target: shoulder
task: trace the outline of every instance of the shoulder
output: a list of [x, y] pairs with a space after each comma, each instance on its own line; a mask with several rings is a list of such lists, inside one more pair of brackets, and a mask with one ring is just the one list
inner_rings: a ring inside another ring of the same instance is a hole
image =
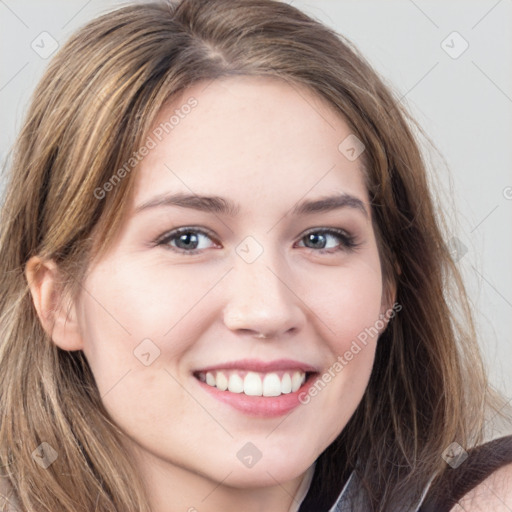
[[449, 512], [487, 512], [491, 510], [494, 512], [508, 512], [512, 510], [512, 464], [509, 464], [495, 471], [476, 487], [462, 497], [462, 498]]
[[470, 449], [460, 463], [447, 467], [441, 477], [429, 489], [420, 510], [422, 512], [477, 512], [481, 510], [487, 512], [512, 512], [512, 434], [485, 443]]

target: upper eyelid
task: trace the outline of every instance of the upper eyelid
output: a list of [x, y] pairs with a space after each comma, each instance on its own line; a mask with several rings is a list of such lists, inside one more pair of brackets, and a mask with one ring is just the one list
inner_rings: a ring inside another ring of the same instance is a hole
[[[161, 240], [181, 232], [188, 232], [188, 231], [201, 233], [213, 237], [211, 238], [216, 238], [214, 232], [209, 230], [205, 228], [192, 226], [184, 226], [182, 227], [178, 227], [167, 231], [160, 235], [156, 240]], [[300, 238], [312, 232], [327, 232], [331, 231], [336, 232], [338, 231], [351, 237], [350, 231], [346, 229], [338, 227], [324, 226], [320, 226], [318, 227], [313, 227], [307, 229], [301, 233]]]
[[208, 230], [192, 226], [184, 226], [169, 230], [160, 235], [154, 242], [157, 243], [178, 235], [182, 232], [195, 232], [203, 234], [208, 236], [214, 239], [216, 238], [214, 234]]

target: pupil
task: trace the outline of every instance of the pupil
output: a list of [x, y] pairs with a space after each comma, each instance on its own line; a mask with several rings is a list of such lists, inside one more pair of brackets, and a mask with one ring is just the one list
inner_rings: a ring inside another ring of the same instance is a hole
[[[313, 244], [317, 245], [319, 238], [320, 240], [320, 246], [324, 246], [323, 245], [323, 240], [320, 239], [323, 238], [322, 235], [314, 234], [310, 234], [309, 237], [310, 241], [314, 243]], [[320, 247], [322, 248], [324, 247]]]
[[[187, 233], [180, 235], [179, 240], [181, 242], [185, 242], [185, 248], [190, 248], [190, 244], [191, 240], [190, 239], [191, 237], [195, 237], [196, 235], [190, 233]], [[192, 240], [192, 245], [193, 245], [198, 242], [195, 240], [193, 241]]]

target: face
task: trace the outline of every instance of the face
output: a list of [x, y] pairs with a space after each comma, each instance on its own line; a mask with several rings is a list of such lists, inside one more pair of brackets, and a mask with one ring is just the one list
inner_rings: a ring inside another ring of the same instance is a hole
[[[343, 429], [363, 396], [372, 367], [377, 337], [366, 335], [389, 305], [384, 303], [381, 269], [361, 163], [341, 142], [352, 134], [344, 119], [312, 92], [274, 79], [245, 77], [224, 79], [195, 85], [163, 110], [152, 131], [149, 151], [137, 169], [136, 188], [126, 220], [110, 252], [89, 269], [77, 312], [83, 346], [106, 408], [128, 438], [142, 465], [176, 468], [236, 487], [265, 486], [292, 479], [304, 472]], [[335, 195], [337, 204], [317, 202]]]

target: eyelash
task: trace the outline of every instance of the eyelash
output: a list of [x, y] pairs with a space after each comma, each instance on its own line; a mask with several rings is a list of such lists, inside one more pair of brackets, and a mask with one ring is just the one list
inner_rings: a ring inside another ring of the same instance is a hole
[[[343, 230], [335, 228], [316, 228], [305, 233], [300, 239], [301, 241], [306, 237], [312, 234], [316, 234], [320, 233], [326, 235], [331, 235], [339, 238], [341, 242], [340, 247], [333, 249], [322, 249], [306, 248], [314, 252], [322, 254], [332, 254], [341, 251], [345, 251], [350, 252], [355, 250], [361, 244], [357, 242], [355, 237]], [[176, 239], [183, 234], [188, 234], [192, 233], [204, 235], [211, 239], [213, 237], [209, 232], [202, 229], [191, 227], [183, 227], [168, 232], [158, 238], [154, 243], [155, 246], [165, 246], [175, 252], [189, 256], [196, 255], [205, 249], [194, 249], [189, 251], [169, 246], [169, 242]]]

